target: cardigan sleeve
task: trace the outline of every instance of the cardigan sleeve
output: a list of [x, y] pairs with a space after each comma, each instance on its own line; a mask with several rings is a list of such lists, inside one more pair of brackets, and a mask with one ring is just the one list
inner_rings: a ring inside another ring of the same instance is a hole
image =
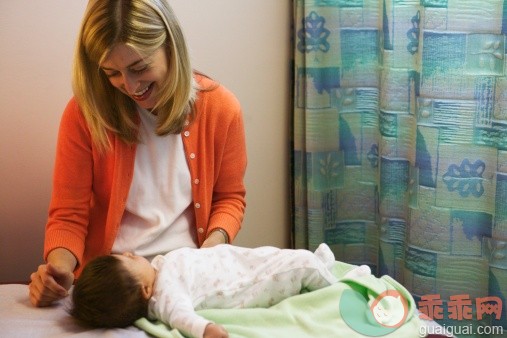
[[66, 107], [61, 119], [58, 136], [54, 169], [52, 193], [45, 233], [44, 260], [54, 248], [65, 248], [72, 252], [78, 261], [78, 265], [81, 264], [84, 249], [89, 217], [93, 166], [91, 144], [91, 137], [85, 121], [75, 100], [71, 99]]
[[222, 228], [227, 232], [231, 243], [239, 231], [243, 218], [246, 205], [245, 198], [246, 192], [244, 184], [244, 178], [247, 162], [245, 135], [242, 113], [238, 105], [235, 109], [234, 115], [227, 127], [218, 132], [225, 134], [225, 141], [221, 155], [221, 159], [214, 161], [220, 163], [220, 167], [217, 173], [213, 191], [210, 217], [208, 225], [208, 235], [217, 228]]

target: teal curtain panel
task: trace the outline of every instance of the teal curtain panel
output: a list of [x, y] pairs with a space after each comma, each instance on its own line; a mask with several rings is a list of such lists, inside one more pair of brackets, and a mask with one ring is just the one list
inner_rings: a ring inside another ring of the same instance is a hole
[[[419, 302], [432, 295], [441, 301], [441, 322], [452, 325], [499, 325], [507, 329], [506, 308], [507, 278], [507, 77], [506, 60], [507, 4], [502, 0], [293, 0], [293, 70], [292, 167], [293, 241], [295, 247], [314, 250], [319, 243], [326, 242], [333, 250], [338, 260], [353, 264], [368, 264], [377, 275], [389, 275], [404, 284]], [[486, 298], [502, 301], [500, 319], [494, 312], [495, 302], [489, 303], [489, 313], [485, 315], [480, 302]], [[455, 299], [465, 299], [463, 307], [466, 316], [456, 315]]]

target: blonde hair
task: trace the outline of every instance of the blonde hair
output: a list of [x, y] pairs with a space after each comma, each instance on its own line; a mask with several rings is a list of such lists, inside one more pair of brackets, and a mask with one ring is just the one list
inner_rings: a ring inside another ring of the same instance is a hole
[[136, 106], [134, 101], [113, 87], [99, 65], [108, 56], [115, 44], [122, 43], [132, 48], [143, 57], [151, 55], [160, 47], [165, 47], [168, 66], [168, 73], [159, 93], [155, 107], [159, 121], [156, 133], [160, 135], [181, 132], [188, 115], [193, 118], [193, 108], [197, 89], [194, 80], [186, 43], [177, 19], [166, 0], [90, 0], [82, 22], [75, 53], [73, 72], [73, 87], [74, 95], [88, 124], [95, 145], [104, 151], [110, 147], [109, 132], [115, 133], [126, 143], [138, 143]]

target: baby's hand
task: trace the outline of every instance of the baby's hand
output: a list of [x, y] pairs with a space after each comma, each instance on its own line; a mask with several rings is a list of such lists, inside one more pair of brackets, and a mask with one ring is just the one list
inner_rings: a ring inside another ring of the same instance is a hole
[[214, 324], [215, 323], [211, 323], [206, 326], [204, 333], [204, 338], [227, 338], [229, 337], [228, 333], [225, 328], [220, 325]]

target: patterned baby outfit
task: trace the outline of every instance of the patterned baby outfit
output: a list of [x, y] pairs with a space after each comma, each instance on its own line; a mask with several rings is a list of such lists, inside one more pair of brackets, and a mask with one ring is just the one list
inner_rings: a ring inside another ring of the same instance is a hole
[[325, 287], [338, 282], [330, 270], [336, 259], [327, 244], [321, 244], [315, 252], [304, 250], [281, 249], [273, 247], [245, 248], [225, 244], [214, 247], [201, 249], [187, 248], [177, 249], [163, 256], [159, 255], [153, 259], [152, 264], [158, 272], [153, 295], [150, 301], [149, 316], [154, 319], [159, 319], [169, 325], [195, 337], [202, 337], [206, 326], [210, 321], [196, 314], [195, 310], [210, 308], [222, 308], [267, 307], [275, 304], [290, 296], [299, 294], [303, 288], [311, 291]]

